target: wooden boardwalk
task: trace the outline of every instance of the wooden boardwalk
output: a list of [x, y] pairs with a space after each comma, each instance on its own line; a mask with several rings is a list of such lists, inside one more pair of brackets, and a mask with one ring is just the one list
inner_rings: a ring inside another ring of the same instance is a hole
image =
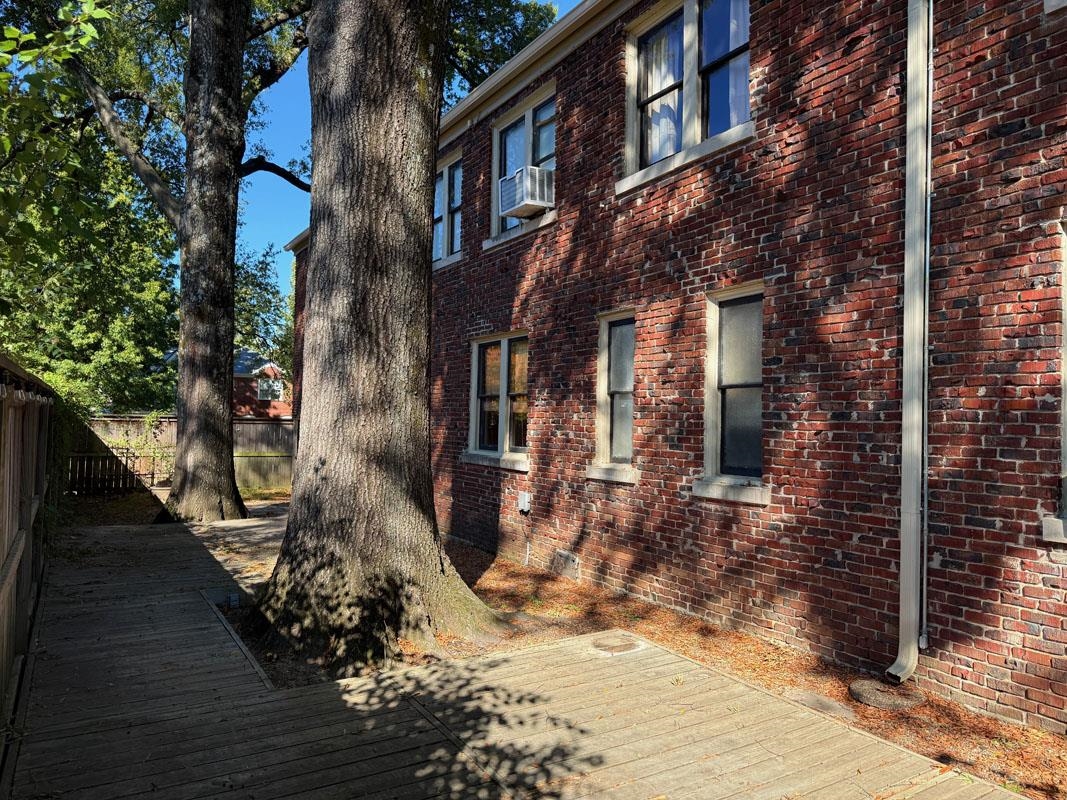
[[296, 798], [577, 798], [661, 800], [732, 798], [824, 798], [835, 800], [998, 800], [1017, 797], [821, 715], [619, 631], [576, 637], [521, 651], [291, 690], [274, 690], [207, 599], [238, 590], [234, 580], [188, 528], [170, 526], [151, 528], [92, 528], [68, 534], [51, 566], [32, 664], [30, 691], [18, 723], [17, 760], [5, 769], [13, 798], [152, 798], [156, 800]]

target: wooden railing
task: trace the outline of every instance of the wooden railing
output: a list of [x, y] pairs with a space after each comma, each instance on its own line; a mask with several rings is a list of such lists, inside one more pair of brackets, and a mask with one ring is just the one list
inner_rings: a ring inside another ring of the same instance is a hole
[[24, 657], [27, 651], [40, 580], [43, 572], [43, 551], [37, 516], [48, 489], [48, 455], [53, 444], [53, 393], [48, 386], [0, 354], [0, 551], [3, 555], [0, 570], [0, 685], [4, 692], [3, 722], [9, 721]]

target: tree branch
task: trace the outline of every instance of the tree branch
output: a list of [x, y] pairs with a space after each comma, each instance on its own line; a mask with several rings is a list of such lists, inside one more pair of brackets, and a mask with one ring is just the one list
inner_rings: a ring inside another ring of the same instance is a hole
[[298, 28], [294, 33], [292, 45], [282, 58], [277, 60], [272, 59], [262, 68], [252, 74], [250, 84], [254, 89], [249, 97], [253, 98], [275, 84], [285, 75], [308, 46], [308, 42], [305, 31]]
[[468, 86], [472, 89], [477, 86], [480, 81], [471, 73], [467, 71], [453, 52], [448, 53], [448, 64], [458, 76], [467, 82]]
[[119, 152], [126, 158], [134, 172], [142, 182], [160, 210], [176, 231], [180, 231], [181, 212], [179, 203], [158, 171], [140, 151], [135, 142], [127, 135], [124, 125], [107, 93], [93, 77], [79, 58], [73, 57], [63, 63], [79, 82], [94, 107], [104, 129]]
[[294, 186], [306, 192], [310, 192], [310, 184], [288, 170], [275, 163], [268, 160], [263, 156], [256, 156], [244, 161], [239, 170], [239, 177], [245, 177], [259, 171], [269, 172], [285, 180]]
[[128, 100], [140, 103], [156, 116], [167, 120], [184, 132], [184, 126], [181, 120], [175, 117], [172, 113], [153, 98], [143, 92], [135, 90], [121, 90], [108, 94], [112, 102]]
[[288, 6], [250, 25], [246, 33], [246, 41], [251, 41], [300, 16], [309, 10], [312, 5], [312, 0], [296, 0]]

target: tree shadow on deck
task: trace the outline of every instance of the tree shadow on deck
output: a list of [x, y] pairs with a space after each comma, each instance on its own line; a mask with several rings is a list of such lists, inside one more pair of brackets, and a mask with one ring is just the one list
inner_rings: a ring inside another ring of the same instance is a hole
[[582, 707], [588, 708], [588, 670], [567, 668], [567, 655], [543, 656], [538, 681], [553, 664], [560, 674], [552, 693], [573, 695], [574, 718], [546, 713], [546, 694], [529, 689], [530, 666], [514, 653], [285, 690], [268, 689], [234, 636], [203, 596], [240, 591], [229, 571], [207, 549], [199, 534], [184, 525], [81, 528], [61, 533], [52, 562], [29, 699], [25, 709], [13, 797], [281, 798], [562, 797], [584, 773], [602, 764], [602, 756], [583, 747]]

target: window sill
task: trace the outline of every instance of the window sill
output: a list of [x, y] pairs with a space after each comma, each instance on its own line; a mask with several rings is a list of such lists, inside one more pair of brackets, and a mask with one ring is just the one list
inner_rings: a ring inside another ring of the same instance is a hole
[[632, 485], [637, 484], [641, 474], [632, 465], [603, 463], [605, 464], [592, 464], [587, 467], [586, 474], [587, 479]]
[[1042, 520], [1042, 541], [1048, 543], [1067, 544], [1067, 532], [1065, 532], [1065, 520], [1059, 517], [1044, 517]]
[[719, 151], [742, 143], [755, 137], [755, 124], [751, 120], [707, 139], [622, 179], [615, 183], [615, 195], [623, 195], [672, 172]]
[[482, 251], [488, 250], [552, 224], [557, 221], [558, 214], [556, 209], [552, 209], [539, 217], [530, 219], [525, 221], [517, 227], [500, 233], [482, 242]]
[[770, 486], [754, 479], [730, 476], [714, 476], [716, 477], [698, 479], [693, 485], [692, 492], [695, 497], [739, 503], [749, 505], [766, 506], [770, 504]]
[[1062, 9], [1067, 9], [1067, 0], [1045, 0], [1044, 5], [1044, 10], [1045, 14], [1050, 14]]
[[506, 453], [502, 454], [464, 450], [459, 457], [460, 463], [473, 464], [494, 467], [517, 472], [527, 473], [529, 469], [529, 462], [527, 453]]
[[432, 262], [432, 269], [435, 271], [444, 268], [461, 261], [463, 257], [462, 248], [460, 251]]

